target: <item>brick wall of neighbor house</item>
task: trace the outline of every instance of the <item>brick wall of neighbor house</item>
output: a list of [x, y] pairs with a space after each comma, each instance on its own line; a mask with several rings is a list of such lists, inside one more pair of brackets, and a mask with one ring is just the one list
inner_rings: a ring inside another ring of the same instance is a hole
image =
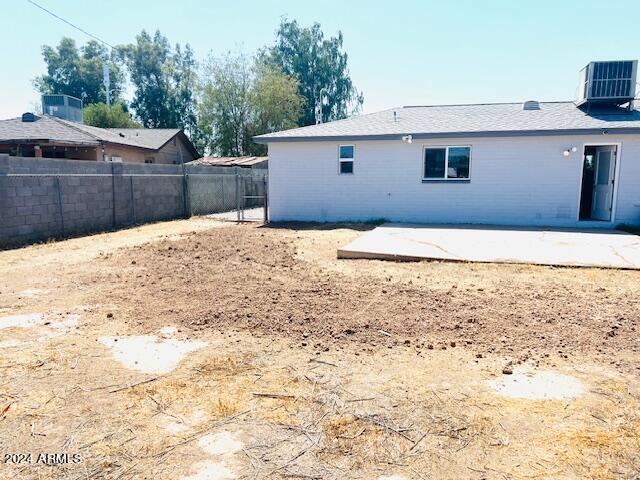
[[[564, 136], [414, 140], [411, 145], [399, 141], [360, 141], [343, 143], [355, 145], [354, 175], [338, 175], [338, 142], [293, 142], [273, 143], [269, 145], [269, 199], [271, 220], [338, 221], [384, 219], [407, 222], [585, 227], [610, 227], [620, 223], [640, 225], [640, 135], [602, 135], [598, 136]], [[606, 144], [621, 143], [612, 222], [578, 222], [584, 143]], [[422, 183], [422, 151], [424, 145], [471, 145], [471, 178], [469, 183]], [[579, 150], [568, 157], [562, 156], [562, 151], [575, 145]]]
[[[127, 225], [184, 217], [186, 213], [183, 180], [182, 176], [166, 176], [153, 174], [182, 174], [182, 165], [132, 165], [85, 161], [24, 158], [0, 155], [0, 247], [14, 246], [55, 237], [64, 237], [106, 230]], [[130, 173], [140, 174], [148, 176], [121, 176]], [[20, 173], [32, 176], [9, 176]], [[89, 176], [92, 174], [103, 174], [108, 176]]]

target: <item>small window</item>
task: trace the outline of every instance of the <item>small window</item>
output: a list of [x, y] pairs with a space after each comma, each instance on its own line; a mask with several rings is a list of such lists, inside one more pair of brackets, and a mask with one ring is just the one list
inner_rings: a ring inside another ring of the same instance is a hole
[[153, 163], [154, 163], [154, 157], [145, 157], [145, 158], [144, 162], [148, 164]]
[[111, 162], [118, 163], [122, 163], [122, 157], [118, 156], [111, 156]]
[[340, 145], [339, 148], [339, 174], [354, 174], [354, 169], [355, 147], [352, 145]]
[[423, 178], [426, 180], [465, 180], [470, 178], [470, 152], [471, 148], [467, 146], [448, 146], [446, 147], [425, 147], [424, 152], [424, 165]]

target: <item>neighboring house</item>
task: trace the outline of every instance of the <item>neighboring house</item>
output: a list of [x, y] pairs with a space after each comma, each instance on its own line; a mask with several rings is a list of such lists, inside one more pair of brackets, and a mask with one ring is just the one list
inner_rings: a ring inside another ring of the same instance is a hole
[[244, 168], [261, 169], [268, 169], [268, 157], [264, 156], [249, 156], [227, 157], [206, 156], [190, 162], [191, 165], [207, 165], [211, 166], [234, 167], [236, 166]]
[[[258, 136], [253, 140], [268, 144], [270, 220], [339, 221], [386, 219], [393, 221], [450, 224], [478, 224], [575, 227], [612, 227], [619, 224], [640, 225], [640, 111], [633, 109], [636, 62], [600, 62], [587, 66], [590, 77], [581, 89], [582, 98], [577, 102], [535, 102], [403, 107], [318, 125]], [[617, 81], [627, 89], [622, 95], [597, 95], [603, 85]], [[621, 63], [620, 78], [602, 72], [599, 64]]]
[[7, 153], [12, 156], [58, 158], [135, 163], [181, 164], [199, 157], [198, 153], [188, 137], [180, 129], [119, 129], [115, 128], [103, 129], [47, 115], [40, 116], [25, 112], [20, 118], [0, 120], [0, 153]]

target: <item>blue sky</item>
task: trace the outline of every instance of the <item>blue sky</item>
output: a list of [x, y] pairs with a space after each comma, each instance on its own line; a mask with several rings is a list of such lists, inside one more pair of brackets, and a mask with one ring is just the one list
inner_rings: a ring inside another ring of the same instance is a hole
[[[534, 0], [418, 1], [390, 2], [327, 0], [312, 2], [300, 0], [212, 1], [111, 0], [107, 3], [75, 0], [36, 0], [44, 6], [113, 44], [129, 43], [140, 30], [160, 30], [173, 43], [190, 43], [201, 61], [210, 51], [217, 55], [232, 49], [250, 53], [272, 41], [281, 17], [286, 16], [307, 25], [317, 20], [329, 36], [342, 30], [352, 78], [365, 97], [364, 111], [369, 112], [402, 105], [574, 99], [579, 69], [591, 60], [636, 59], [640, 57], [640, 32], [637, 20], [638, 0], [574, 0]], [[40, 51], [42, 44], [55, 45], [63, 35], [84, 44], [86, 36], [49, 16], [24, 0], [3, 1], [2, 41], [0, 45], [3, 73], [0, 77], [0, 118], [15, 116], [32, 109], [38, 98], [32, 87], [32, 79], [45, 70]]]

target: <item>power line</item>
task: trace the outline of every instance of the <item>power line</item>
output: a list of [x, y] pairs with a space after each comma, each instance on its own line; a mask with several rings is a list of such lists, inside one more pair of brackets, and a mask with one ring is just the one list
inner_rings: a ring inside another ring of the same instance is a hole
[[65, 23], [75, 29], [94, 39], [99, 42], [115, 50], [115, 47], [107, 42], [92, 34], [81, 28], [61, 17], [32, 0], [26, 0], [31, 4], [40, 9], [59, 20]]

